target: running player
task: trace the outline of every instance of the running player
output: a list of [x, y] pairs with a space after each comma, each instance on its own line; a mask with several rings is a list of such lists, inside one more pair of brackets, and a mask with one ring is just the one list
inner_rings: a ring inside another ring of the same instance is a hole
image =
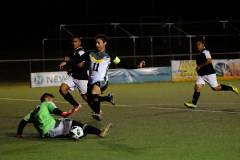
[[87, 66], [82, 63], [82, 57], [86, 54], [84, 50], [81, 45], [81, 38], [79, 37], [73, 37], [72, 42], [74, 50], [72, 54], [68, 57], [64, 57], [64, 61], [60, 63], [59, 67], [61, 68], [59, 69], [63, 69], [64, 66], [68, 66], [70, 68], [68, 71], [68, 78], [61, 85], [59, 91], [66, 101], [68, 101], [77, 111], [80, 107], [80, 103], [77, 102], [73, 97], [69, 91], [73, 91], [74, 89], [78, 89], [79, 92], [82, 97], [86, 102], [87, 98], [87, 95], [86, 97], [87, 92], [88, 76], [87, 70]]
[[[70, 130], [72, 126], [78, 126], [82, 128], [84, 133], [84, 135], [90, 134], [94, 134], [99, 136], [100, 137], [104, 137], [106, 136], [108, 131], [111, 126], [110, 122], [105, 128], [101, 130], [97, 128], [90, 125], [81, 123], [74, 120], [72, 120], [65, 118], [75, 112], [74, 108], [67, 112], [64, 112], [57, 108], [53, 101], [55, 97], [51, 94], [49, 93], [45, 93], [41, 96], [40, 101], [41, 99], [41, 104], [37, 106], [34, 110], [25, 116], [20, 122], [18, 126], [17, 133], [17, 137], [23, 137], [23, 131], [26, 125], [32, 122], [34, 126], [42, 138], [48, 137], [52, 138], [61, 136], [62, 137], [68, 137], [69, 135]], [[60, 119], [56, 119], [51, 115], [53, 114], [64, 117], [64, 118]]]
[[219, 86], [216, 76], [216, 73], [213, 67], [212, 62], [212, 58], [210, 53], [205, 47], [204, 41], [202, 39], [198, 39], [196, 42], [196, 48], [199, 52], [199, 55], [197, 55], [196, 60], [197, 66], [196, 70], [198, 74], [194, 90], [194, 94], [193, 95], [192, 100], [193, 101], [184, 103], [184, 105], [188, 108], [195, 108], [197, 107], [197, 103], [200, 96], [200, 91], [204, 86], [206, 82], [214, 91], [231, 91], [237, 94], [239, 94], [238, 88], [231, 85], [220, 84]]
[[118, 67], [129, 68], [141, 68], [145, 67], [146, 63], [142, 60], [139, 64], [140, 65], [136, 66], [124, 65], [119, 58], [119, 57], [115, 56], [111, 56], [106, 52], [107, 38], [104, 34], [100, 34], [95, 37], [96, 46], [96, 50], [87, 52], [81, 57], [77, 59], [81, 59], [81, 64], [77, 67], [81, 67], [83, 62], [83, 65], [86, 65], [89, 71], [88, 86], [88, 96], [87, 100], [89, 105], [93, 111], [94, 112], [92, 116], [94, 119], [101, 120], [101, 114], [100, 103], [104, 101], [114, 104], [113, 97], [111, 93], [106, 96], [100, 96], [101, 93], [107, 88], [108, 84], [108, 79], [107, 72], [109, 67], [111, 63], [120, 66]]
[[[103, 91], [108, 87], [108, 79], [107, 72], [109, 67], [111, 63], [111, 58], [109, 54], [106, 52], [107, 38], [104, 34], [100, 34], [95, 37], [96, 45], [96, 51], [90, 51], [89, 54], [88, 58], [89, 66], [89, 77], [88, 90], [89, 100], [92, 104], [91, 107], [94, 112], [92, 116], [93, 118], [97, 120], [101, 120], [101, 115], [100, 102], [103, 101], [113, 101], [107, 96], [100, 96]], [[117, 57], [115, 57], [112, 61], [114, 64], [118, 64], [121, 60]]]

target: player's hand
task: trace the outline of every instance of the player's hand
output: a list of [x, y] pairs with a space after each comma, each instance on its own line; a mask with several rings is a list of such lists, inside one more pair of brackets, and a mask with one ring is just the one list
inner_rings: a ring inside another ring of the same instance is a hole
[[65, 118], [69, 116], [75, 112], [77, 111], [75, 110], [77, 109], [74, 108], [70, 109], [70, 110], [66, 112], [62, 112], [61, 116]]
[[62, 70], [63, 68], [67, 63], [64, 61], [65, 62], [61, 62], [59, 66], [59, 69]]
[[144, 68], [146, 65], [146, 63], [143, 59], [139, 64], [139, 68]]
[[65, 56], [64, 59], [65, 62], [69, 61], [71, 59], [69, 57]]

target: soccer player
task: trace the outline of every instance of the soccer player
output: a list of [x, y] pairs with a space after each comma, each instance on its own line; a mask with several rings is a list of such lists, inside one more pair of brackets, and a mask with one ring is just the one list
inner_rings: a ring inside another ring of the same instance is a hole
[[[61, 136], [62, 137], [68, 137], [71, 127], [75, 126], [79, 126], [83, 129], [84, 135], [91, 134], [92, 134], [96, 135], [100, 137], [104, 137], [106, 136], [108, 131], [111, 126], [110, 122], [105, 128], [101, 130], [97, 128], [90, 125], [81, 123], [71, 119], [65, 118], [75, 112], [74, 108], [67, 112], [64, 112], [57, 108], [53, 101], [54, 100], [54, 96], [52, 94], [48, 93], [44, 93], [40, 98], [41, 102], [35, 109], [24, 117], [20, 122], [18, 126], [17, 133], [17, 137], [23, 137], [23, 131], [25, 126], [29, 123], [33, 123], [34, 126], [42, 138], [48, 137], [52, 138]], [[57, 119], [52, 116], [52, 114], [65, 117], [61, 119]]]
[[81, 107], [80, 103], [77, 102], [73, 97], [69, 91], [73, 91], [74, 89], [78, 89], [79, 93], [86, 102], [87, 96], [86, 97], [87, 92], [88, 76], [87, 70], [87, 66], [82, 64], [82, 57], [85, 53], [85, 52], [81, 45], [81, 38], [79, 37], [73, 37], [72, 42], [74, 50], [72, 54], [68, 57], [64, 57], [64, 61], [60, 63], [59, 67], [61, 68], [59, 69], [63, 69], [64, 66], [69, 66], [68, 74], [68, 78], [61, 85], [59, 91], [66, 101], [67, 101], [77, 110]]
[[216, 77], [216, 73], [213, 67], [212, 62], [212, 58], [210, 53], [205, 47], [204, 41], [201, 39], [197, 39], [195, 45], [196, 43], [196, 48], [199, 52], [200, 53], [196, 56], [196, 60], [197, 66], [196, 70], [198, 74], [198, 76], [195, 84], [194, 93], [192, 99], [192, 100], [193, 101], [184, 103], [184, 105], [188, 108], [195, 108], [197, 107], [197, 103], [200, 96], [200, 91], [204, 86], [206, 82], [214, 91], [231, 91], [237, 94], [239, 94], [238, 88], [231, 85], [219, 84]]
[[[60, 63], [59, 67], [61, 68], [59, 69], [63, 69], [64, 66], [69, 66], [68, 74], [68, 78], [61, 85], [59, 91], [66, 101], [68, 101], [77, 111], [81, 106], [73, 97], [69, 91], [72, 91], [77, 88], [82, 98], [90, 105], [91, 105], [87, 99], [87, 95], [88, 77], [88, 67], [85, 63], [84, 58], [82, 58], [89, 54], [82, 48], [81, 43], [81, 38], [76, 36], [77, 37], [73, 37], [72, 42], [74, 50], [73, 54], [68, 57], [64, 57], [64, 61]], [[109, 93], [108, 96], [110, 103], [114, 103], [110, 100], [113, 100], [113, 97], [111, 93]]]
[[82, 62], [86, 65], [87, 65], [89, 70], [88, 95], [88, 103], [91, 108], [94, 112], [92, 116], [95, 119], [100, 121], [102, 113], [100, 107], [100, 103], [104, 101], [114, 104], [113, 97], [111, 93], [106, 96], [100, 96], [103, 91], [107, 89], [108, 83], [108, 77], [107, 72], [111, 63], [119, 66], [125, 68], [142, 68], [146, 65], [145, 61], [141, 61], [138, 66], [135, 66], [125, 65], [119, 61], [122, 61], [116, 56], [111, 56], [106, 52], [107, 38], [106, 36], [102, 34], [98, 34], [95, 38], [95, 40], [96, 50], [92, 51], [88, 51], [83, 57], [84, 57]]
[[111, 101], [108, 96], [100, 96], [103, 91], [108, 87], [108, 79], [107, 72], [109, 67], [112, 61], [114, 64], [118, 64], [121, 60], [117, 57], [114, 57], [111, 62], [111, 58], [110, 55], [106, 52], [107, 38], [104, 34], [100, 34], [95, 37], [96, 45], [96, 50], [94, 51], [90, 51], [88, 56], [86, 60], [89, 64], [89, 77], [88, 92], [89, 100], [92, 104], [90, 106], [94, 112], [92, 116], [93, 118], [97, 120], [101, 120], [101, 112], [100, 105], [101, 101]]

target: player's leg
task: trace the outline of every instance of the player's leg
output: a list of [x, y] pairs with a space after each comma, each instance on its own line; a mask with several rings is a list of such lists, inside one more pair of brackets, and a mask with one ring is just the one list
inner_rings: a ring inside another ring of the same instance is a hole
[[102, 119], [101, 116], [101, 110], [100, 106], [101, 102], [100, 103], [99, 97], [101, 93], [101, 90], [99, 85], [98, 84], [94, 84], [92, 87], [91, 94], [91, 99], [93, 106], [92, 105], [94, 113], [94, 114], [91, 116], [95, 119], [100, 121]]
[[222, 84], [218, 84], [216, 74], [210, 74], [212, 75], [208, 75], [206, 80], [207, 82], [214, 91], [231, 91], [237, 94], [239, 94], [238, 88], [231, 85]]
[[62, 83], [59, 89], [60, 94], [62, 95], [64, 99], [70, 103], [71, 105], [77, 109], [81, 108], [80, 107], [80, 104], [76, 101], [70, 93], [69, 90], [71, 90], [69, 89], [74, 90], [75, 85], [73, 81], [72, 77], [69, 76], [69, 77], [66, 81]]
[[113, 105], [115, 105], [114, 98], [113, 99], [113, 95], [114, 94], [110, 93], [106, 96], [99, 96], [99, 100], [102, 102], [108, 102], [112, 104]]
[[92, 102], [90, 97], [88, 95], [88, 81], [86, 80], [79, 80], [77, 83], [78, 90], [80, 94], [83, 99], [89, 106], [93, 111], [94, 105], [93, 107], [93, 102]]
[[73, 120], [72, 125], [73, 126], [78, 126], [82, 128], [85, 136], [88, 134], [91, 134], [100, 135], [101, 131], [101, 130], [97, 128], [87, 124], [84, 124], [80, 122]]
[[88, 80], [74, 80], [75, 83], [77, 88], [78, 88], [79, 93], [85, 102], [89, 102], [87, 100], [87, 94]]
[[72, 124], [72, 120], [71, 120], [67, 118], [64, 118], [57, 120], [54, 128], [50, 129], [47, 134], [47, 136], [51, 138], [60, 137], [67, 137], [71, 128]]
[[[110, 93], [106, 96], [100, 96], [99, 94], [99, 98], [100, 102], [108, 102], [112, 104], [112, 105], [116, 105], [115, 104], [112, 93]], [[108, 86], [108, 82], [106, 81], [101, 81], [100, 84], [100, 88], [102, 93], [106, 90]]]
[[112, 124], [110, 123], [106, 125], [103, 129], [99, 129], [93, 126], [88, 124], [84, 124], [80, 122], [73, 120], [72, 125], [73, 126], [78, 126], [82, 128], [85, 136], [88, 134], [92, 134], [97, 135], [100, 137], [105, 137], [107, 134], [109, 130], [112, 126]]
[[74, 79], [75, 86], [78, 88], [79, 93], [84, 101], [91, 107], [89, 108], [93, 108], [91, 106], [92, 104], [89, 99], [87, 94], [88, 90], [88, 80], [80, 80]]
[[[109, 99], [108, 98], [100, 96], [101, 93], [107, 88], [108, 84], [106, 81], [101, 81], [89, 86], [89, 95], [90, 101], [92, 104], [90, 106], [94, 112], [95, 113], [91, 116], [95, 119], [100, 121], [103, 118], [101, 117], [102, 113], [100, 107], [101, 102]], [[110, 102], [112, 99], [111, 97], [111, 99]]]
[[192, 101], [191, 102], [187, 102], [183, 104], [188, 108], [191, 108], [192, 109], [197, 107], [197, 103], [200, 96], [200, 92], [203, 87], [204, 87], [205, 83], [204, 79], [202, 78], [204, 77], [199, 76], [197, 79], [194, 89], [194, 92], [192, 97]]

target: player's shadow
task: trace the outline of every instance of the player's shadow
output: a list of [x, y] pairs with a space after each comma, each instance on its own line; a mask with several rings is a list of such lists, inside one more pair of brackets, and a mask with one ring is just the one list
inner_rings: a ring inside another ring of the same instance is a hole
[[16, 136], [16, 133], [9, 132], [4, 134], [6, 135], [4, 136], [11, 138], [19, 139], [34, 140], [38, 140], [41, 138], [35, 134], [27, 133], [29, 134], [24, 134], [23, 138], [22, 136], [21, 138]]
[[55, 140], [53, 141], [60, 140], [58, 141], [66, 140], [70, 140], [69, 138], [65, 137], [49, 138], [42, 138], [36, 134], [32, 133], [27, 133], [23, 135], [25, 136], [21, 137], [17, 137], [16, 134], [17, 133], [5, 133], [5, 136], [11, 138], [21, 139], [23, 140], [38, 141], [49, 140], [50, 142], [53, 138]]
[[[75, 142], [77, 141], [73, 139], [69, 137], [67, 137], [61, 136], [53, 138], [45, 137], [47, 138], [42, 138], [36, 134], [32, 133], [28, 133], [24, 134], [24, 136], [20, 138], [16, 136], [16, 133], [12, 133], [8, 132], [10, 133], [4, 133], [5, 137], [13, 138], [21, 140], [32, 141], [44, 141], [46, 140], [50, 142], [63, 141]], [[83, 137], [80, 139], [79, 140], [92, 139], [92, 140], [97, 139], [98, 139], [98, 137], [94, 135], [88, 135], [85, 137]]]

